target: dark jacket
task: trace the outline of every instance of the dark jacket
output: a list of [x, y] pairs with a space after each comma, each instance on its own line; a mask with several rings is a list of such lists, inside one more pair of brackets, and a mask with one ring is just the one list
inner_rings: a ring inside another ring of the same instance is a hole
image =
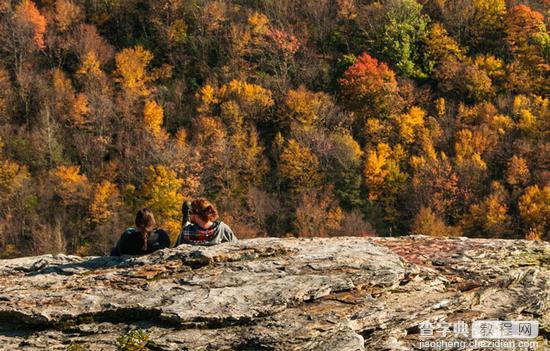
[[147, 249], [143, 251], [143, 238], [142, 233], [131, 227], [124, 232], [111, 252], [111, 256], [132, 255], [138, 255], [151, 253], [157, 250], [170, 247], [170, 238], [166, 231], [162, 229], [156, 229], [148, 236], [147, 243]]
[[208, 228], [203, 228], [196, 224], [188, 222], [186, 224], [182, 230], [176, 242], [176, 246], [183, 244], [206, 245], [213, 245], [225, 242], [233, 242], [238, 240], [228, 225], [220, 221], [216, 221]]

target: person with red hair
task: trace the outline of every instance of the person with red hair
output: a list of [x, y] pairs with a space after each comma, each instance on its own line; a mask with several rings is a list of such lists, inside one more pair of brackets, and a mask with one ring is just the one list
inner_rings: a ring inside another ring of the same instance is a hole
[[184, 219], [184, 226], [176, 242], [176, 246], [183, 244], [202, 245], [213, 245], [225, 242], [233, 242], [238, 240], [230, 227], [219, 219], [218, 213], [214, 205], [204, 198], [200, 198], [191, 202], [190, 205], [186, 202], [182, 207], [182, 211], [185, 218], [186, 210], [189, 209], [189, 220]]

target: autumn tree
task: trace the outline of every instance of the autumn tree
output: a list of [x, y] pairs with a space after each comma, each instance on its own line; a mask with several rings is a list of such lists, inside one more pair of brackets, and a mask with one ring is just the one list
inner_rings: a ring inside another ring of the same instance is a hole
[[[90, 195], [90, 183], [86, 175], [82, 174], [79, 166], [60, 166], [50, 171], [51, 182], [53, 186], [54, 193], [58, 198], [59, 204], [63, 206], [64, 210], [55, 212], [52, 216], [56, 221], [63, 221], [66, 223], [62, 231], [68, 242], [69, 251], [76, 252], [83, 243], [82, 241], [86, 223], [85, 219], [85, 215], [88, 209], [87, 206]], [[70, 219], [63, 219], [63, 216], [74, 216]]]
[[519, 208], [522, 225], [526, 238], [531, 239], [538, 239], [549, 238], [550, 222], [549, 223], [550, 213], [550, 187], [548, 186], [540, 187], [537, 185], [526, 188], [524, 193], [520, 198], [518, 206]]
[[280, 174], [288, 183], [289, 188], [296, 192], [318, 186], [321, 180], [319, 160], [315, 154], [308, 148], [300, 145], [295, 139], [290, 139], [286, 144], [281, 153], [278, 163], [278, 169]]
[[62, 204], [67, 205], [75, 205], [84, 203], [89, 196], [90, 186], [87, 176], [82, 174], [79, 166], [60, 166], [52, 171], [51, 174], [56, 194], [60, 197]]
[[139, 96], [147, 96], [151, 93], [147, 83], [153, 80], [148, 69], [149, 64], [153, 58], [153, 54], [141, 46], [134, 46], [136, 47], [123, 49], [123, 50], [115, 56], [116, 68], [115, 72], [116, 76], [116, 80], [128, 94]]
[[520, 156], [514, 155], [509, 161], [507, 165], [506, 174], [506, 181], [511, 185], [520, 187], [528, 183], [530, 179], [530, 171], [527, 162], [524, 158]]
[[56, 0], [55, 5], [55, 12], [54, 17], [55, 23], [57, 27], [60, 32], [64, 32], [68, 30], [82, 19], [82, 9], [74, 2], [70, 0]]
[[434, 23], [430, 28], [425, 38], [425, 48], [426, 56], [424, 65], [425, 65], [427, 71], [431, 73], [435, 67], [442, 64], [446, 60], [450, 58], [457, 60], [463, 60], [464, 51], [454, 39], [450, 36], [445, 28], [439, 23]]
[[170, 234], [173, 242], [178, 235], [181, 227], [181, 206], [183, 199], [183, 195], [180, 190], [183, 182], [174, 171], [164, 166], [160, 165], [158, 166], [151, 166], [147, 168], [146, 179], [142, 187], [140, 195], [143, 201], [142, 205], [148, 207], [154, 213], [159, 225], [165, 228]]
[[[342, 224], [345, 214], [331, 195], [329, 190], [322, 193], [311, 192], [302, 193], [298, 200], [298, 205], [296, 209], [296, 229], [299, 236], [306, 237], [328, 237], [345, 235], [342, 230]], [[356, 223], [358, 226], [362, 223]]]
[[364, 128], [364, 122], [369, 118], [387, 118], [394, 108], [397, 101], [398, 86], [395, 74], [386, 64], [377, 60], [366, 53], [362, 53], [356, 60], [344, 73], [343, 76], [339, 81], [342, 99], [348, 108], [361, 113], [357, 122], [360, 128]]
[[122, 208], [122, 197], [117, 185], [108, 180], [104, 180], [93, 186], [89, 211], [88, 221], [91, 229], [89, 234], [84, 240], [85, 242], [79, 252], [86, 254], [107, 254], [115, 244], [118, 237], [119, 226], [122, 225], [121, 215], [125, 214]]
[[30, 0], [22, 0], [17, 6], [15, 10], [15, 14], [16, 22], [24, 28], [32, 32], [33, 34], [33, 39], [36, 45], [40, 49], [45, 48], [45, 43], [44, 36], [46, 29], [46, 19], [40, 12], [37, 8], [34, 2]]
[[379, 204], [383, 212], [384, 220], [390, 223], [394, 223], [398, 220], [399, 214], [397, 207], [397, 202], [406, 186], [408, 175], [401, 168], [401, 164], [405, 156], [405, 152], [401, 145], [397, 145], [392, 148], [390, 145], [382, 143], [367, 151], [363, 172], [364, 183], [368, 191], [368, 200], [375, 204]]
[[508, 193], [499, 182], [493, 182], [491, 186], [491, 193], [479, 203], [470, 205], [469, 214], [462, 220], [462, 226], [465, 232], [473, 236], [496, 237], [508, 237], [513, 233], [512, 218], [509, 213], [508, 202]]
[[203, 114], [213, 114], [221, 110], [228, 119], [227, 121], [230, 126], [233, 123], [242, 124], [245, 116], [248, 121], [261, 121], [266, 110], [270, 108], [274, 104], [271, 91], [255, 84], [248, 83], [244, 81], [232, 80], [232, 81], [217, 88], [210, 85], [204, 85], [197, 94], [199, 104], [197, 111]]
[[548, 68], [548, 48], [550, 44], [550, 38], [545, 25], [543, 14], [533, 10], [524, 4], [513, 7], [510, 11], [506, 19], [506, 24], [507, 40], [513, 52], [518, 60], [524, 64], [526, 68], [530, 65], [533, 70], [540, 72]]
[[327, 94], [320, 92], [316, 93], [308, 91], [303, 85], [295, 90], [289, 90], [285, 99], [286, 110], [289, 122], [299, 127], [310, 127], [316, 125], [321, 125], [332, 107], [332, 103], [331, 99]]
[[428, 207], [421, 207], [419, 212], [417, 213], [412, 222], [410, 232], [411, 234], [422, 235], [429, 235], [438, 237], [455, 236], [459, 235], [460, 231], [455, 227], [450, 226], [446, 224], [444, 220]]
[[[459, 179], [450, 159], [443, 152], [435, 157], [423, 156], [413, 156], [410, 161], [413, 171], [411, 182], [412, 187], [411, 198], [411, 204], [414, 209], [421, 212], [422, 208], [431, 212], [445, 223], [455, 223], [459, 220], [460, 209], [458, 205], [458, 201], [460, 197]], [[426, 212], [422, 216], [427, 218], [431, 215]]]
[[143, 116], [144, 126], [146, 130], [152, 137], [156, 144], [160, 144], [164, 142], [168, 137], [166, 132], [163, 128], [164, 112], [162, 107], [158, 105], [156, 101], [152, 100], [147, 100], [144, 105]]

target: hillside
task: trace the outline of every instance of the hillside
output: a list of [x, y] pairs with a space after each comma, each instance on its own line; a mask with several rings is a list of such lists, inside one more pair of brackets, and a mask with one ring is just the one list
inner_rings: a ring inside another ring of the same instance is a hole
[[241, 238], [335, 236], [428, 234], [492, 238], [550, 240], [550, 113], [549, 108], [550, 48], [548, 0], [103, 0], [0, 0], [0, 257], [9, 258], [58, 252], [82, 255], [105, 255], [141, 207], [150, 207], [161, 225], [175, 238], [180, 229], [182, 200], [204, 196], [217, 205], [222, 217]]
[[0, 261], [0, 350], [116, 350], [116, 345], [137, 337], [128, 330], [144, 329], [150, 350], [319, 350], [416, 350], [420, 339], [418, 326], [420, 322], [490, 320], [537, 320], [540, 325], [538, 341], [539, 351], [548, 347], [550, 335], [550, 244], [538, 241], [469, 239], [434, 239], [423, 235], [397, 238], [255, 239], [211, 247], [182, 246], [135, 258], [89, 257], [49, 255]]

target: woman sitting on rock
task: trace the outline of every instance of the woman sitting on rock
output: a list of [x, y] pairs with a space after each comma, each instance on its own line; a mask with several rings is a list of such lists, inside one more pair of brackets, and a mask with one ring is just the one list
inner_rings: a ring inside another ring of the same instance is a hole
[[[190, 221], [185, 224], [176, 242], [176, 246], [183, 244], [204, 245], [213, 245], [225, 242], [230, 242], [237, 241], [236, 237], [229, 226], [223, 222], [218, 220], [218, 214], [214, 205], [205, 199], [201, 198], [191, 202], [190, 211]], [[183, 207], [185, 209], [185, 202]]]
[[148, 254], [157, 250], [170, 247], [170, 239], [168, 234], [163, 229], [157, 228], [153, 214], [148, 208], [142, 208], [137, 212], [135, 222], [136, 228], [130, 227], [125, 231], [111, 252], [111, 256], [134, 255]]

